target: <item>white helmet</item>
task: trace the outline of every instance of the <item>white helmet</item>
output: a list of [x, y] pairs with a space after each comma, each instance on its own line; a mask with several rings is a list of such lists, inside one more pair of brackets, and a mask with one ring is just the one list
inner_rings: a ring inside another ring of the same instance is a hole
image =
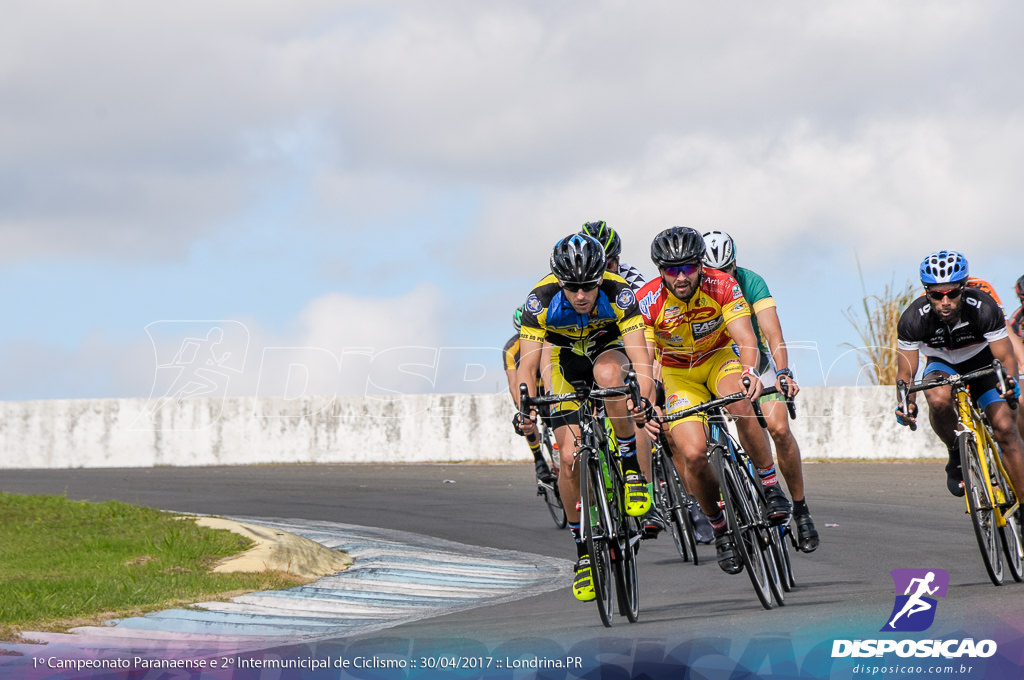
[[703, 236], [706, 246], [704, 261], [705, 266], [720, 270], [724, 270], [735, 262], [735, 246], [732, 237], [726, 232], [716, 230], [704, 233]]

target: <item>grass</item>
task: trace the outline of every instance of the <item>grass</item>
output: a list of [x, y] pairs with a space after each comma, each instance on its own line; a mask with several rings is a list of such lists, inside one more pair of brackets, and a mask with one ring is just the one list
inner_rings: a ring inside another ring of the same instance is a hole
[[95, 503], [73, 501], [61, 496], [0, 494], [0, 640], [17, 640], [19, 630], [63, 631], [73, 627], [204, 600], [218, 599], [245, 592], [295, 586], [302, 580], [280, 572], [221, 574], [209, 570], [216, 561], [245, 551], [251, 544], [248, 539], [227, 531], [202, 528], [173, 514], [115, 501]]
[[[916, 297], [915, 287], [908, 281], [901, 290], [893, 284], [886, 284], [881, 295], [869, 295], [865, 292], [862, 301], [863, 321], [851, 310], [846, 310], [844, 314], [848, 320], [856, 329], [861, 340], [861, 346], [857, 347], [844, 343], [858, 352], [858, 363], [875, 385], [895, 385], [897, 373], [897, 324], [902, 313]], [[862, 289], [864, 286], [863, 276], [858, 259], [858, 270], [861, 275]]]

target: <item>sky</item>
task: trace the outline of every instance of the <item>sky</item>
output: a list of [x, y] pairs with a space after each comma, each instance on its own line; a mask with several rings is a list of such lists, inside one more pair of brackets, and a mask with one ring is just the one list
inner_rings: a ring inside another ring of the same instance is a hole
[[803, 385], [861, 385], [857, 330], [843, 312], [859, 310], [863, 297], [916, 282], [920, 261], [934, 249], [958, 248], [1013, 312], [1013, 283], [1024, 270], [1019, 190], [1024, 184], [1023, 4], [1007, 1], [662, 2], [578, 1], [193, 1], [158, 4], [107, 0], [6, 2], [0, 32], [0, 282], [5, 307], [0, 333], [0, 400], [25, 400], [225, 394], [269, 397], [506, 391], [498, 350], [512, 334], [511, 312], [545, 274], [551, 245], [589, 220], [604, 219], [624, 236], [624, 260], [653, 275], [648, 249], [653, 235], [673, 225], [725, 230], [736, 239], [739, 264], [763, 274], [776, 300], [794, 366]]

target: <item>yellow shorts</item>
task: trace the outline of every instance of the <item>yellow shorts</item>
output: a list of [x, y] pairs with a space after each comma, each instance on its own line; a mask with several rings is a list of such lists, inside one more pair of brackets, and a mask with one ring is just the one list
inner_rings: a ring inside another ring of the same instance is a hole
[[[689, 368], [662, 367], [662, 378], [666, 393], [666, 413], [670, 415], [687, 409], [723, 395], [717, 393], [717, 385], [723, 376], [742, 373], [742, 366], [739, 360], [738, 351], [734, 344], [715, 351], [708, 359], [697, 366]], [[669, 422], [669, 430], [681, 422], [705, 420], [700, 414]]]

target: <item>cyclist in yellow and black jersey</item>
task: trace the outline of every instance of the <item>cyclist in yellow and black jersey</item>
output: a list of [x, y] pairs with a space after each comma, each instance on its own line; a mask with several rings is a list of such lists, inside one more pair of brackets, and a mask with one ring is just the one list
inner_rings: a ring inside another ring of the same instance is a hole
[[[610, 387], [621, 386], [630, 367], [637, 372], [642, 393], [650, 397], [653, 386], [644, 334], [645, 324], [632, 289], [621, 277], [605, 270], [605, 251], [600, 242], [589, 236], [574, 234], [557, 242], [550, 259], [551, 274], [540, 281], [527, 298], [525, 311], [521, 319], [519, 383], [526, 384], [532, 397], [536, 390], [535, 378], [541, 370], [542, 347], [545, 342], [551, 343], [550, 361], [543, 371], [550, 372], [552, 393], [575, 392], [574, 383]], [[605, 409], [612, 421], [622, 461], [627, 514], [641, 517], [651, 509], [651, 494], [637, 457], [634, 417], [642, 419], [640, 405], [627, 406], [626, 397], [605, 399]], [[580, 531], [579, 511], [570, 499], [580, 498], [579, 479], [575, 474], [559, 475], [559, 488], [568, 521], [578, 552], [573, 588], [575, 598], [585, 601], [594, 599], [590, 562]], [[574, 442], [579, 433], [578, 404], [567, 402], [554, 406], [551, 418], [564, 469], [572, 469]], [[518, 433], [528, 436], [537, 429], [534, 420], [517, 418], [515, 425]]]
[[[505, 344], [502, 351], [502, 356], [510, 393], [513, 399], [513, 403], [517, 403], [519, 396], [518, 369], [520, 361], [520, 340], [521, 318], [526, 306], [522, 305], [513, 312], [513, 323], [516, 333]], [[537, 479], [543, 482], [552, 483], [556, 480], [556, 476], [545, 459], [540, 436], [534, 433], [527, 441], [535, 462], [535, 471]]]

